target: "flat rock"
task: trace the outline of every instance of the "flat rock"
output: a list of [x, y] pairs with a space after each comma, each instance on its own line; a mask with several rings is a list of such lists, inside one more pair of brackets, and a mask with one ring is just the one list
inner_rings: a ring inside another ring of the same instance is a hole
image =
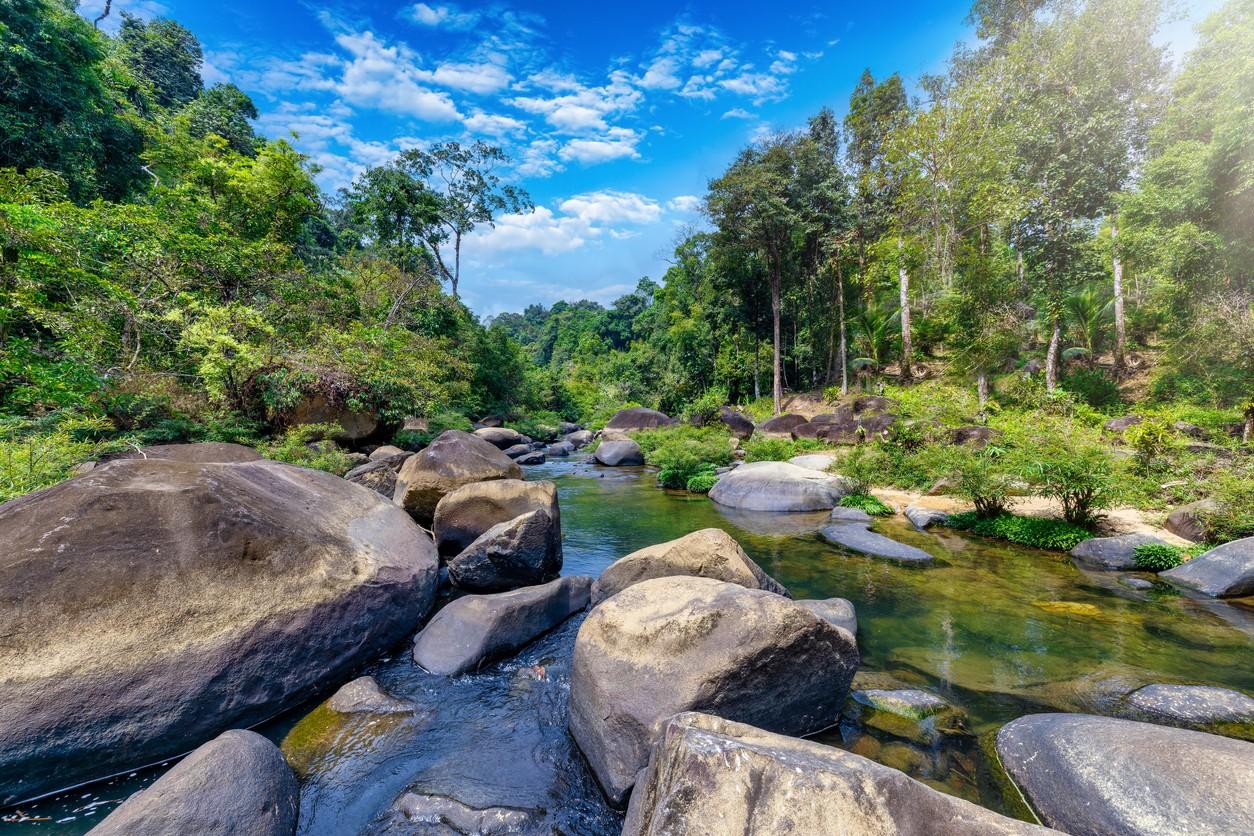
[[581, 626], [574, 648], [570, 701], [570, 730], [612, 803], [621, 804], [634, 783], [664, 722], [677, 712], [703, 709], [788, 734], [808, 734], [831, 725], [837, 717], [860, 659], [853, 636], [782, 596], [707, 578], [667, 576], [637, 583], [596, 606]]
[[447, 563], [450, 579], [457, 588], [481, 592], [502, 591], [545, 582], [557, 576], [562, 566], [561, 532], [558, 522], [551, 517], [546, 509], [536, 509], [491, 527]]
[[1107, 420], [1103, 426], [1104, 430], [1109, 433], [1118, 434], [1123, 432], [1129, 428], [1142, 422], [1144, 418], [1138, 415], [1128, 415]]
[[353, 468], [344, 475], [346, 481], [363, 486], [389, 499], [394, 495], [397, 476], [397, 470], [389, 460], [377, 460], [364, 463]]
[[854, 605], [849, 600], [838, 597], [824, 599], [800, 599], [796, 603], [835, 626], [848, 630], [851, 634], [857, 635], [857, 619]]
[[616, 430], [626, 432], [651, 429], [678, 424], [678, 420], [671, 417], [659, 411], [642, 407], [634, 407], [618, 411], [605, 426], [605, 430]]
[[422, 525], [431, 526], [436, 507], [442, 498], [463, 485], [497, 479], [522, 479], [522, 474], [518, 465], [492, 444], [474, 435], [458, 430], [447, 430], [435, 438], [428, 447], [406, 460], [400, 469], [393, 499]]
[[1087, 568], [1103, 570], [1124, 570], [1137, 568], [1134, 551], [1140, 545], [1158, 544], [1167, 545], [1165, 541], [1146, 533], [1132, 533], [1116, 536], [1092, 538], [1083, 541], [1071, 550], [1070, 555], [1079, 563]]
[[838, 506], [832, 509], [829, 518], [833, 523], [848, 523], [870, 525], [873, 521], [872, 515], [860, 508]]
[[589, 602], [592, 579], [586, 576], [568, 576], [543, 584], [492, 595], [469, 595], [455, 600], [439, 611], [415, 638], [413, 652], [414, 660], [427, 671], [442, 675], [456, 675], [478, 669], [487, 663], [516, 651], [585, 607]]
[[171, 836], [175, 834], [236, 834], [240, 836], [291, 836], [296, 830], [299, 802], [298, 781], [278, 748], [267, 739], [251, 731], [231, 730], [200, 746], [146, 789], [132, 796], [90, 831], [91, 836]]
[[216, 442], [201, 442], [203, 443], [155, 445], [143, 448], [139, 451], [129, 453], [118, 458], [143, 458], [194, 463], [238, 463], [258, 461], [263, 458], [257, 450], [240, 444]]
[[935, 559], [927, 552], [916, 547], [901, 543], [869, 530], [866, 526], [853, 523], [843, 523], [827, 526], [820, 530], [819, 535], [825, 542], [853, 552], [873, 557], [915, 564], [931, 563]]
[[639, 466], [644, 464], [644, 454], [640, 447], [635, 441], [627, 439], [621, 440], [603, 440], [598, 446], [593, 455], [598, 463], [607, 466]]
[[508, 457], [515, 460], [532, 452], [532, 446], [528, 443], [519, 443], [502, 450]]
[[1125, 704], [1133, 713], [1136, 719], [1250, 740], [1254, 740], [1254, 698], [1233, 690], [1211, 686], [1151, 684], [1134, 691], [1125, 698]]
[[915, 720], [921, 720], [939, 713], [953, 709], [948, 702], [938, 696], [919, 689], [898, 689], [894, 690], [874, 689], [852, 691], [853, 699], [876, 710]]
[[411, 702], [393, 697], [382, 690], [377, 681], [371, 676], [363, 676], [349, 682], [336, 691], [327, 702], [328, 707], [335, 712], [347, 714], [391, 714], [398, 713], [413, 714], [417, 707]]
[[1002, 431], [985, 426], [972, 425], [955, 428], [950, 433], [950, 443], [954, 445], [967, 446], [976, 449], [983, 449], [992, 441], [998, 439], [1004, 435]]
[[592, 602], [596, 604], [632, 585], [653, 578], [675, 576], [705, 577], [737, 584], [749, 589], [761, 589], [787, 596], [787, 590], [763, 571], [728, 533], [719, 528], [707, 528], [674, 540], [640, 549], [616, 561], [604, 570], [592, 587]]
[[851, 489], [850, 483], [844, 478], [782, 462], [765, 461], [744, 464], [722, 477], [709, 494], [711, 500], [721, 505], [744, 510], [761, 511], [811, 511], [832, 509]]
[[554, 444], [548, 445], [544, 451], [547, 457], [554, 458], [567, 457], [574, 453], [576, 448], [569, 442], [563, 441]]
[[542, 452], [532, 452], [519, 457], [515, 460], [519, 465], [526, 466], [532, 466], [546, 464], [546, 455]]
[[437, 547], [442, 556], [451, 556], [459, 553], [492, 527], [534, 510], [545, 510], [560, 533], [560, 513], [556, 485], [550, 481], [527, 481], [516, 479], [499, 479], [462, 486], [441, 499], [435, 510], [433, 525], [433, 533]]
[[705, 836], [742, 836], [746, 834], [839, 834], [843, 836], [1007, 836], [1055, 832], [1003, 816], [953, 796], [938, 792], [897, 770], [843, 750], [810, 741], [785, 736], [706, 714], [684, 713], [669, 719], [633, 794], [623, 830], [624, 836], [673, 836], [677, 834], [701, 834]]
[[1254, 537], [1248, 537], [1218, 546], [1170, 570], [1158, 575], [1176, 585], [1197, 591], [1212, 597], [1238, 597], [1254, 593]]
[[1073, 834], [1161, 834], [1167, 836], [1254, 833], [1254, 744], [1219, 736], [1153, 724], [1079, 714], [1038, 714], [1021, 717], [1004, 726], [996, 735], [996, 751], [1005, 770], [1036, 813], [1048, 825]]
[[383, 445], [372, 451], [369, 455], [370, 461], [387, 461], [396, 460], [397, 463], [412, 454], [411, 453], [393, 445]]
[[816, 453], [817, 454], [809, 454], [799, 455], [789, 459], [789, 463], [807, 469], [819, 471], [825, 471], [835, 463], [837, 459], [836, 455]]
[[943, 511], [912, 504], [907, 506], [904, 512], [906, 517], [917, 530], [925, 530], [934, 525], [943, 524], [949, 520], [949, 514]]

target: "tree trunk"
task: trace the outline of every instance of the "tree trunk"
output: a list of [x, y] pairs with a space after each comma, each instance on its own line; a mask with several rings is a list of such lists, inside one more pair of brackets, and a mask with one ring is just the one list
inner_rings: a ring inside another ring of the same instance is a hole
[[839, 322], [839, 356], [841, 380], [841, 395], [848, 395], [848, 383], [847, 335], [843, 277], [843, 272], [838, 269], [838, 300]]
[[981, 370], [977, 376], [977, 389], [978, 407], [980, 412], [984, 411], [987, 405], [989, 397], [989, 383], [987, 373]]
[[909, 298], [909, 276], [903, 260], [903, 242], [899, 237], [898, 241], [899, 263], [899, 275], [901, 326], [902, 346], [900, 368], [900, 377], [902, 382], [908, 382], [912, 377], [911, 363], [912, 349]]
[[455, 233], [454, 242], [454, 270], [451, 279], [451, 294], [454, 301], [458, 300], [458, 287], [460, 275], [460, 255], [461, 235], [460, 231]]
[[1045, 372], [1046, 385], [1047, 391], [1051, 393], [1055, 391], [1057, 384], [1061, 337], [1061, 321], [1056, 315], [1053, 319], [1051, 336], [1047, 353]]
[[779, 267], [776, 265], [771, 267], [771, 292], [773, 331], [773, 413], [776, 417], [781, 414], [782, 400], [782, 367], [781, 344], [781, 278], [779, 272]]
[[1114, 245], [1118, 230], [1116, 221], [1112, 226], [1112, 262], [1115, 324], [1116, 340], [1114, 354], [1114, 372], [1116, 380], [1120, 379], [1125, 372], [1126, 330], [1124, 304], [1123, 277], [1123, 266], [1117, 250]]
[[758, 340], [755, 333], [753, 336], [754, 343], [753, 350], [753, 390], [755, 400], [761, 398], [760, 383], [760, 340]]

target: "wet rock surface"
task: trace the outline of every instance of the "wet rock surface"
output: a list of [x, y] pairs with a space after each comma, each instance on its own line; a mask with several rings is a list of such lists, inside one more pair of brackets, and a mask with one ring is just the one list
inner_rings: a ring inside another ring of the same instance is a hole
[[1088, 568], [1103, 570], [1124, 570], [1136, 568], [1135, 550], [1138, 546], [1154, 544], [1166, 545], [1165, 541], [1151, 535], [1142, 533], [1133, 533], [1115, 536], [1091, 538], [1081, 542], [1071, 550], [1070, 555], [1082, 565]]
[[835, 626], [848, 630], [851, 634], [857, 635], [857, 619], [854, 605], [848, 599], [837, 597], [825, 599], [800, 599], [796, 603]]
[[1254, 697], [1229, 689], [1210, 686], [1151, 684], [1134, 691], [1124, 699], [1133, 719], [1209, 732], [1254, 741]]
[[932, 555], [922, 549], [899, 542], [872, 531], [865, 524], [851, 523], [839, 523], [823, 528], [819, 533], [820, 538], [830, 544], [846, 550], [867, 556], [914, 564], [927, 564], [934, 561]]
[[1214, 597], [1237, 597], [1254, 593], [1254, 536], [1220, 545], [1196, 557], [1173, 569], [1160, 573], [1161, 577], [1176, 585]]
[[348, 714], [375, 714], [414, 713], [417, 707], [412, 703], [392, 697], [383, 691], [376, 680], [370, 676], [364, 676], [353, 680], [338, 689], [326, 703], [332, 711]]
[[594, 457], [597, 463], [607, 466], [640, 466], [644, 464], [644, 455], [639, 445], [634, 441], [627, 439], [621, 440], [603, 440], [594, 452]]

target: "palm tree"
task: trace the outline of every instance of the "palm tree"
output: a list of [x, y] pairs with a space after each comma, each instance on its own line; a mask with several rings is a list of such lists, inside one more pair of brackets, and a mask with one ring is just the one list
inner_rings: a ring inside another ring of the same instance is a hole
[[1096, 282], [1083, 285], [1063, 299], [1064, 316], [1077, 342], [1076, 346], [1067, 350], [1067, 358], [1083, 355], [1091, 366], [1103, 347], [1109, 326], [1113, 319], [1114, 300], [1106, 286]]

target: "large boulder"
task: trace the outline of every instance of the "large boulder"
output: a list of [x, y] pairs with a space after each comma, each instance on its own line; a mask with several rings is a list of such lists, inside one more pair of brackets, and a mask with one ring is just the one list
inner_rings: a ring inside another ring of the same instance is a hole
[[435, 541], [440, 554], [447, 557], [458, 554], [492, 527], [534, 510], [545, 510], [560, 533], [560, 515], [556, 485], [550, 481], [527, 481], [516, 479], [500, 479], [466, 485], [453, 491], [441, 499], [434, 513], [433, 530]]
[[768, 511], [810, 511], [831, 509], [852, 490], [848, 480], [822, 472], [783, 462], [755, 462], [745, 464], [724, 475], [710, 492], [710, 499], [721, 505], [745, 510]]
[[501, 450], [505, 450], [518, 444], [527, 443], [527, 438], [515, 430], [508, 428], [497, 426], [495, 427], [483, 427], [475, 430], [473, 434], [477, 437], [491, 444]]
[[1123, 570], [1136, 568], [1135, 549], [1143, 545], [1167, 545], [1165, 541], [1146, 533], [1132, 533], [1115, 536], [1091, 538], [1083, 541], [1073, 548], [1070, 554], [1078, 563], [1087, 568], [1102, 570]]
[[1125, 696], [1125, 706], [1135, 719], [1229, 736], [1254, 741], [1254, 698], [1239, 692], [1214, 686], [1150, 684]]
[[1037, 714], [1021, 717], [1004, 726], [996, 735], [996, 753], [1011, 780], [1044, 823], [1071, 834], [1189, 834], [1254, 833], [1254, 744], [1199, 732], [1126, 720], [1078, 714]]
[[572, 455], [576, 450], [573, 444], [567, 441], [562, 441], [546, 446], [545, 451], [546, 457], [557, 458], [566, 457]]
[[375, 434], [381, 428], [378, 416], [371, 412], [362, 410], [355, 410], [320, 393], [305, 396], [291, 411], [283, 423], [289, 426], [308, 424], [338, 424], [340, 429], [335, 434], [335, 440], [350, 444], [357, 444]]
[[914, 527], [919, 530], [925, 530], [934, 525], [943, 525], [949, 520], [949, 513], [915, 504], [910, 504], [905, 509], [904, 514]]
[[630, 801], [622, 836], [661, 836], [672, 834], [702, 834], [706, 836], [739, 836], [743, 834], [839, 834], [846, 836], [1004, 836], [1052, 833], [1046, 829], [1002, 816], [969, 802], [932, 789], [897, 770], [831, 746], [772, 733], [708, 714], [684, 713], [668, 719]]
[[117, 458], [143, 458], [196, 463], [238, 463], [262, 460], [261, 454], [253, 448], [238, 444], [215, 442], [202, 442], [204, 443], [155, 445], [131, 452]]
[[570, 697], [570, 729], [611, 802], [621, 804], [648, 758], [650, 749], [667, 719], [680, 711], [702, 710], [788, 734], [808, 734], [835, 723], [860, 659], [853, 636], [780, 595], [707, 578], [666, 576], [634, 584], [595, 607], [582, 625], [575, 642]]
[[368, 457], [370, 461], [385, 461], [396, 467], [413, 453], [404, 450], [393, 445], [383, 445], [376, 448], [370, 453]]
[[561, 534], [558, 522], [543, 507], [492, 526], [463, 550], [448, 561], [449, 577], [453, 584], [462, 589], [484, 592], [502, 591], [545, 582], [557, 576], [562, 566]]
[[881, 396], [860, 396], [855, 399], [852, 405], [852, 410], [855, 415], [864, 417], [878, 415], [899, 410], [901, 405], [893, 399]]
[[581, 449], [591, 443], [594, 434], [590, 431], [581, 429], [568, 433], [562, 437], [562, 441], [568, 443], [576, 450]]
[[607, 466], [638, 466], [644, 464], [644, 455], [642, 450], [636, 442], [629, 439], [622, 440], [603, 440], [594, 452], [594, 459], [600, 464]]
[[791, 439], [793, 429], [809, 421], [802, 415], [789, 413], [774, 417], [760, 424], [756, 428], [757, 432], [767, 437], [776, 438]]
[[485, 664], [514, 652], [588, 605], [592, 578], [585, 576], [568, 576], [544, 584], [491, 595], [469, 595], [457, 599], [439, 611], [414, 639], [413, 657], [420, 666], [433, 673], [452, 676], [479, 669]]
[[348, 471], [344, 476], [345, 480], [365, 487], [389, 499], [394, 495], [398, 470], [388, 460], [377, 460], [364, 463]]
[[592, 603], [598, 603], [632, 585], [653, 578], [673, 576], [705, 577], [737, 584], [750, 589], [763, 589], [783, 595], [789, 594], [784, 587], [766, 574], [744, 551], [736, 540], [720, 528], [707, 528], [674, 540], [640, 549], [616, 561], [604, 570], [593, 586]]
[[1184, 539], [1194, 542], [1205, 542], [1207, 532], [1202, 518], [1205, 513], [1214, 509], [1217, 504], [1211, 499], [1202, 499], [1176, 508], [1168, 514], [1164, 526], [1166, 530]]
[[720, 408], [718, 415], [719, 421], [730, 431], [732, 435], [742, 440], [746, 440], [751, 437], [755, 429], [753, 421], [741, 412], [725, 406]]
[[1190, 589], [1212, 597], [1239, 597], [1254, 593], [1254, 536], [1219, 545], [1173, 569], [1160, 573], [1161, 577], [1176, 585]]
[[841, 522], [822, 528], [819, 533], [820, 538], [831, 545], [863, 555], [910, 564], [925, 564], [933, 562], [934, 558], [927, 551], [896, 541], [870, 530], [866, 524], [847, 522]]
[[447, 430], [435, 438], [428, 447], [405, 461], [400, 470], [393, 499], [421, 524], [430, 527], [436, 507], [444, 496], [467, 484], [498, 479], [522, 479], [522, 471], [518, 465], [492, 444], [469, 433], [457, 430]]
[[825, 599], [807, 599], [797, 600], [797, 604], [807, 609], [819, 617], [838, 627], [848, 630], [852, 634], [857, 635], [857, 619], [854, 605], [849, 600], [838, 597]]
[[999, 439], [1004, 435], [1002, 431], [985, 426], [971, 425], [954, 428], [950, 433], [950, 443], [959, 446], [966, 446], [976, 449], [983, 449], [991, 442]]
[[0, 636], [4, 636], [4, 670], [0, 677], [0, 806], [187, 752], [228, 728], [252, 726], [309, 697], [310, 689], [342, 677], [410, 632], [433, 605], [438, 560], [432, 540], [392, 503], [330, 474], [269, 461], [225, 464], [133, 459], [109, 463], [84, 476], [0, 505]]
[[230, 730], [199, 747], [145, 790], [133, 795], [90, 831], [91, 836], [170, 836], [174, 834], [232, 834], [236, 836], [289, 836], [296, 831], [299, 802], [298, 781], [276, 745], [252, 731]]
[[604, 429], [625, 432], [653, 429], [660, 427], [678, 424], [678, 420], [671, 417], [659, 411], [642, 407], [634, 407], [618, 411], [606, 425]]
[[1141, 416], [1137, 415], [1127, 415], [1107, 420], [1104, 424], [1103, 427], [1106, 432], [1117, 435], [1122, 433], [1131, 427], [1141, 423], [1145, 419]]
[[834, 454], [815, 453], [798, 455], [791, 458], [788, 463], [807, 469], [823, 472], [835, 464], [837, 458]]

